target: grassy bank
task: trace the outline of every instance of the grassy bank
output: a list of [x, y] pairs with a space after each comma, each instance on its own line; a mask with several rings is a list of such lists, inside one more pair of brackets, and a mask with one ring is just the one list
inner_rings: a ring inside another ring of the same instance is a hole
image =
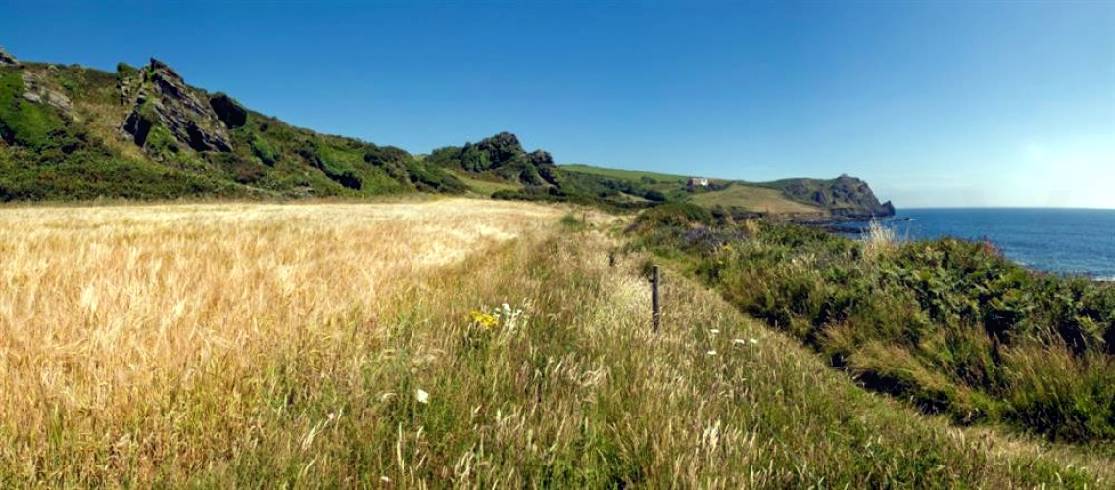
[[1061, 441], [1110, 444], [1115, 435], [1115, 288], [1087, 280], [1032, 273], [1006, 259], [990, 245], [950, 239], [899, 244], [882, 233], [863, 243], [800, 226], [767, 222], [720, 223], [698, 210], [678, 207], [648, 213], [636, 227], [642, 243], [663, 255], [673, 257], [742, 310], [794, 336], [869, 387], [907, 399], [926, 412], [946, 414], [958, 422], [995, 421]]
[[480, 201], [442, 201], [391, 205], [268, 206], [254, 205], [4, 210], [6, 223], [35, 219], [35, 231], [0, 235], [6, 287], [0, 295], [0, 485], [11, 486], [398, 486], [568, 486], [739, 487], [932, 485], [936, 486], [1101, 485], [1111, 480], [1107, 461], [1025, 440], [953, 428], [942, 419], [922, 417], [900, 404], [865, 392], [781, 334], [750, 321], [714, 293], [668, 270], [665, 276], [663, 331], [652, 335], [648, 323], [649, 292], [640, 255], [620, 255], [614, 268], [606, 258], [619, 245], [598, 214], [591, 225], [544, 207]]

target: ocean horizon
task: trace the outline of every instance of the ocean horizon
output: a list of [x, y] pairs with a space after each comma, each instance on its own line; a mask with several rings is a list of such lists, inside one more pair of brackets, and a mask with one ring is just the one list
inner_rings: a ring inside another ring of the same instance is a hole
[[1006, 257], [1032, 270], [1069, 275], [1080, 275], [1099, 280], [1115, 280], [1115, 209], [1092, 208], [1024, 207], [934, 207], [930, 208], [903, 208], [898, 210], [896, 216], [883, 221], [886, 226], [894, 230], [898, 238], [906, 240], [934, 239], [947, 236], [972, 240], [988, 241], [1001, 250]]

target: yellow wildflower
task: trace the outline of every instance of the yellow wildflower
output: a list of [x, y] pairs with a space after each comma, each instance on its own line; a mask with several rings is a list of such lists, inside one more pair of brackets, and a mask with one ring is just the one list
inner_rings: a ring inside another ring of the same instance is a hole
[[498, 319], [495, 315], [477, 310], [471, 310], [470, 316], [473, 323], [488, 331], [498, 325]]

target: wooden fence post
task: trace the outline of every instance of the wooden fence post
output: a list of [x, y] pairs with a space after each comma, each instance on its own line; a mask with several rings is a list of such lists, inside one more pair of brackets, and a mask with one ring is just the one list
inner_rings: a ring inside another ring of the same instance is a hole
[[659, 331], [661, 314], [660, 309], [660, 298], [659, 294], [660, 276], [659, 265], [653, 265], [651, 282], [652, 288], [652, 318], [653, 330], [656, 334]]

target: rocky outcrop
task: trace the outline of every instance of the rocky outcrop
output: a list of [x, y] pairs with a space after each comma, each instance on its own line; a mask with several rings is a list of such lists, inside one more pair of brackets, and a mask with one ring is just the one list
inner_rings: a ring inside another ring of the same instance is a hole
[[7, 66], [18, 67], [22, 66], [20, 62], [13, 56], [0, 47], [0, 66]]
[[776, 183], [788, 198], [818, 206], [827, 210], [835, 217], [854, 219], [895, 216], [895, 208], [891, 202], [881, 203], [867, 184], [862, 180], [845, 174], [833, 180], [793, 179]]
[[232, 147], [226, 128], [216, 110], [193, 89], [185, 84], [181, 77], [164, 63], [152, 58], [148, 67], [137, 72], [132, 79], [122, 82], [120, 86], [123, 98], [131, 101], [132, 109], [121, 128], [140, 146], [144, 146], [152, 128], [158, 125], [167, 129], [175, 139], [196, 151], [207, 151], [230, 152]]
[[49, 105], [62, 112], [67, 118], [73, 118], [73, 104], [69, 97], [49, 84], [39, 75], [25, 70], [22, 74], [23, 83], [24, 87], [23, 98], [31, 102], [36, 103]]
[[558, 170], [550, 153], [540, 150], [526, 153], [515, 134], [504, 131], [475, 143], [467, 143], [461, 147], [449, 147], [436, 150], [427, 160], [441, 166], [456, 168], [471, 173], [484, 174], [535, 187], [559, 186]]
[[[493, 166], [497, 167], [512, 161], [525, 154], [524, 150], [516, 136], [512, 133], [504, 131], [488, 138], [486, 138], [475, 144], [475, 148], [488, 155], [489, 160]], [[465, 144], [466, 149], [473, 145]]]
[[552, 156], [549, 152], [542, 150], [536, 150], [528, 155], [530, 162], [534, 165], [542, 166], [545, 165], [554, 165], [554, 160]]

